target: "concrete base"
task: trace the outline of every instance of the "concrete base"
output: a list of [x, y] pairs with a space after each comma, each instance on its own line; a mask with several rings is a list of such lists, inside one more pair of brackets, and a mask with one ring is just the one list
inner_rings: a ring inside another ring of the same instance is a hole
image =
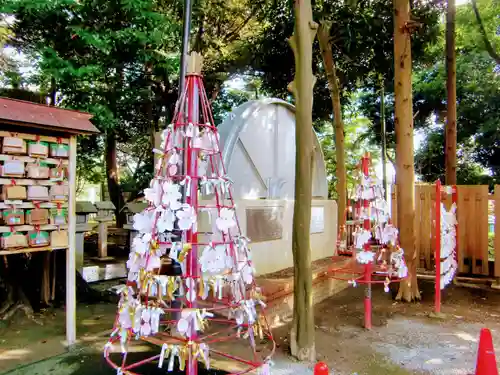
[[93, 261], [98, 262], [106, 262], [115, 261], [115, 257], [109, 256], [105, 256], [107, 257], [93, 257], [89, 258]]
[[[289, 284], [284, 285], [287, 291], [283, 296], [276, 295], [273, 299], [267, 298], [267, 302], [266, 315], [271, 328], [287, 324], [291, 321], [293, 314], [293, 280]], [[327, 277], [323, 277], [314, 279], [313, 290], [313, 305], [318, 304], [328, 298], [333, 296], [338, 293], [347, 288], [348, 284], [344, 281], [335, 280]], [[267, 297], [267, 293], [264, 287], [263, 290], [264, 296]]]
[[84, 261], [84, 232], [76, 232], [76, 243], [75, 256], [75, 260], [76, 270], [80, 272], [81, 273], [83, 269]]
[[447, 319], [447, 315], [443, 313], [430, 312], [432, 313], [429, 313], [429, 318], [439, 320], [445, 320]]
[[125, 261], [120, 263], [103, 264], [93, 265], [88, 265], [83, 267], [82, 274], [83, 279], [89, 283], [93, 282], [123, 278], [127, 278], [127, 271]]
[[82, 273], [84, 264], [84, 241], [85, 233], [93, 230], [93, 228], [98, 224], [90, 223], [80, 223], [76, 225], [76, 247], [75, 256], [76, 270]]
[[492, 281], [491, 288], [494, 289], [500, 290], [500, 279], [497, 278], [493, 283]]

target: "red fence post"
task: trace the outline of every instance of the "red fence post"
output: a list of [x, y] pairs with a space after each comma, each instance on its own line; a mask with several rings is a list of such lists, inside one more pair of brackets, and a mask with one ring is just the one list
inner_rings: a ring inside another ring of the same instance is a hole
[[[369, 263], [364, 265], [364, 281], [366, 284], [364, 304], [365, 316], [365, 329], [372, 329], [372, 290], [371, 285], [372, 265], [373, 264]], [[370, 208], [370, 202], [366, 199], [363, 200], [364, 215], [367, 215], [364, 220], [363, 226], [365, 230], [371, 231]], [[370, 154], [366, 153], [362, 159], [362, 172], [365, 178], [369, 176], [369, 172]], [[369, 242], [365, 247], [364, 251], [371, 251]]]
[[458, 275], [459, 269], [459, 265], [458, 248], [459, 242], [458, 229], [459, 231], [458, 224], [458, 188], [455, 184], [453, 187], [452, 201], [452, 205], [454, 202], [456, 206], [456, 210], [455, 237], [455, 259], [457, 262], [457, 267], [456, 274], [454, 275]]
[[441, 184], [440, 180], [436, 180], [436, 194], [435, 203], [436, 207], [435, 212], [436, 216], [435, 220], [435, 224], [436, 228], [435, 233], [436, 238], [435, 241], [435, 273], [436, 271], [435, 280], [435, 313], [438, 314], [441, 312]]

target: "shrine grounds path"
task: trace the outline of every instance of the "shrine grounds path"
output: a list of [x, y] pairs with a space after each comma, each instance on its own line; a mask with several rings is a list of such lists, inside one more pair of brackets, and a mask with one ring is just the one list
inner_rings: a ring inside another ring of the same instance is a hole
[[[455, 374], [464, 375], [474, 373], [479, 331], [484, 326], [492, 330], [497, 357], [500, 360], [500, 292], [489, 289], [473, 289], [453, 286], [446, 290], [443, 297], [443, 311], [447, 316], [447, 320], [433, 320], [427, 316], [432, 310], [434, 284], [420, 281], [423, 301], [415, 304], [403, 304], [394, 302], [391, 293], [387, 294], [379, 287], [373, 289], [373, 330], [365, 331], [361, 326], [363, 319], [363, 287], [349, 288], [315, 307], [317, 359], [328, 363], [332, 374], [382, 375], [435, 374], [450, 375]], [[70, 353], [63, 353], [61, 345], [56, 343], [63, 337], [62, 312], [54, 311], [39, 317], [44, 326], [21, 320], [14, 326], [0, 328], [0, 375], [110, 375], [117, 374], [104, 363], [101, 350], [106, 339], [116, 306], [104, 304], [96, 306], [81, 306], [80, 333], [84, 338], [84, 347]], [[296, 362], [288, 356], [287, 327], [283, 326], [273, 330], [278, 344], [271, 375], [312, 375], [312, 365]], [[150, 355], [149, 350], [156, 354], [159, 349], [143, 346], [136, 356]], [[28, 365], [23, 364], [35, 360], [40, 353], [54, 357]], [[166, 374], [165, 370], [159, 372], [154, 366], [143, 370], [143, 374]], [[201, 375], [219, 375], [220, 372], [212, 371]]]

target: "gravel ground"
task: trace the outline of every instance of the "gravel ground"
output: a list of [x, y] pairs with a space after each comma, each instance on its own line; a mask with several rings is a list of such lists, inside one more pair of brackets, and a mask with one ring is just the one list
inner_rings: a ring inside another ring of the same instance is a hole
[[[445, 320], [430, 319], [428, 315], [433, 309], [433, 283], [421, 282], [422, 302], [414, 304], [397, 303], [379, 287], [373, 288], [373, 330], [367, 331], [361, 327], [363, 320], [363, 287], [350, 288], [316, 306], [315, 313], [316, 329], [316, 348], [319, 359], [328, 363], [335, 374], [347, 375], [355, 373], [369, 375], [391, 374], [395, 375], [416, 374], [470, 374], [474, 372], [480, 328], [491, 328], [498, 360], [500, 356], [500, 293], [490, 289], [482, 290], [456, 287], [452, 287], [444, 293], [442, 311], [447, 315]], [[278, 329], [281, 348], [286, 350], [286, 327]]]
[[[375, 332], [376, 337], [371, 346], [374, 350], [388, 357], [393, 362], [404, 368], [433, 374], [448, 375], [464, 375], [474, 373], [478, 342], [478, 335], [480, 330], [485, 325], [478, 323], [469, 323], [459, 324], [454, 317], [451, 322], [438, 324], [424, 320], [409, 320], [399, 317], [388, 322], [387, 326]], [[496, 324], [492, 325], [488, 324], [489, 328], [493, 330], [494, 342], [497, 358], [500, 358], [500, 336], [494, 334], [500, 326]]]

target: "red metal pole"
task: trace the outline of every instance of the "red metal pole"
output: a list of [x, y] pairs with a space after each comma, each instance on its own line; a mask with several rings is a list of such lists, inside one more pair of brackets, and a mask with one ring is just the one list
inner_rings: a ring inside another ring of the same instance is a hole
[[[372, 329], [372, 305], [371, 296], [372, 294], [371, 285], [372, 263], [364, 264], [364, 280], [366, 284], [364, 304], [365, 320], [365, 329]], [[370, 203], [366, 198], [363, 201], [364, 214], [368, 217], [365, 217], [363, 225], [364, 229], [370, 231], [371, 229], [370, 213], [369, 211]], [[370, 156], [367, 152], [362, 159], [362, 171], [364, 176], [367, 177], [369, 176], [369, 168]], [[370, 251], [370, 243], [366, 243], [364, 251]]]
[[458, 246], [459, 242], [458, 229], [459, 231], [458, 224], [458, 189], [456, 185], [453, 186], [452, 203], [456, 203], [456, 213], [455, 236], [456, 236], [455, 241], [456, 239], [455, 248], [455, 259], [457, 262], [457, 269], [456, 274], [458, 274], [458, 259], [459, 261], [458, 255], [458, 251], [459, 247]]
[[[186, 176], [188, 179], [186, 182], [186, 202], [196, 210], [198, 205], [198, 198], [197, 179], [192, 177], [197, 175], [197, 170], [198, 150], [192, 148], [191, 141], [188, 141], [186, 148]], [[197, 127], [199, 122], [199, 97], [198, 93], [200, 88], [198, 84], [198, 77], [192, 75], [187, 77], [188, 90], [187, 94], [188, 104], [188, 123], [192, 123]], [[186, 256], [186, 266], [187, 276], [194, 278], [198, 277], [198, 264], [197, 249], [196, 245], [192, 245], [191, 249]], [[189, 357], [186, 366], [186, 375], [197, 375], [198, 371], [198, 363], [189, 347]], [[193, 230], [188, 230], [186, 236], [187, 243], [197, 243], [197, 233]], [[189, 335], [190, 341], [194, 341], [197, 337], [197, 333], [192, 326]], [[187, 304], [187, 308], [196, 308], [196, 302], [191, 303], [188, 299]]]
[[441, 184], [440, 180], [436, 180], [436, 196], [435, 203], [436, 207], [435, 211], [436, 217], [435, 222], [436, 228], [435, 233], [436, 239], [435, 248], [435, 268], [436, 272], [435, 281], [435, 313], [438, 314], [441, 312]]

